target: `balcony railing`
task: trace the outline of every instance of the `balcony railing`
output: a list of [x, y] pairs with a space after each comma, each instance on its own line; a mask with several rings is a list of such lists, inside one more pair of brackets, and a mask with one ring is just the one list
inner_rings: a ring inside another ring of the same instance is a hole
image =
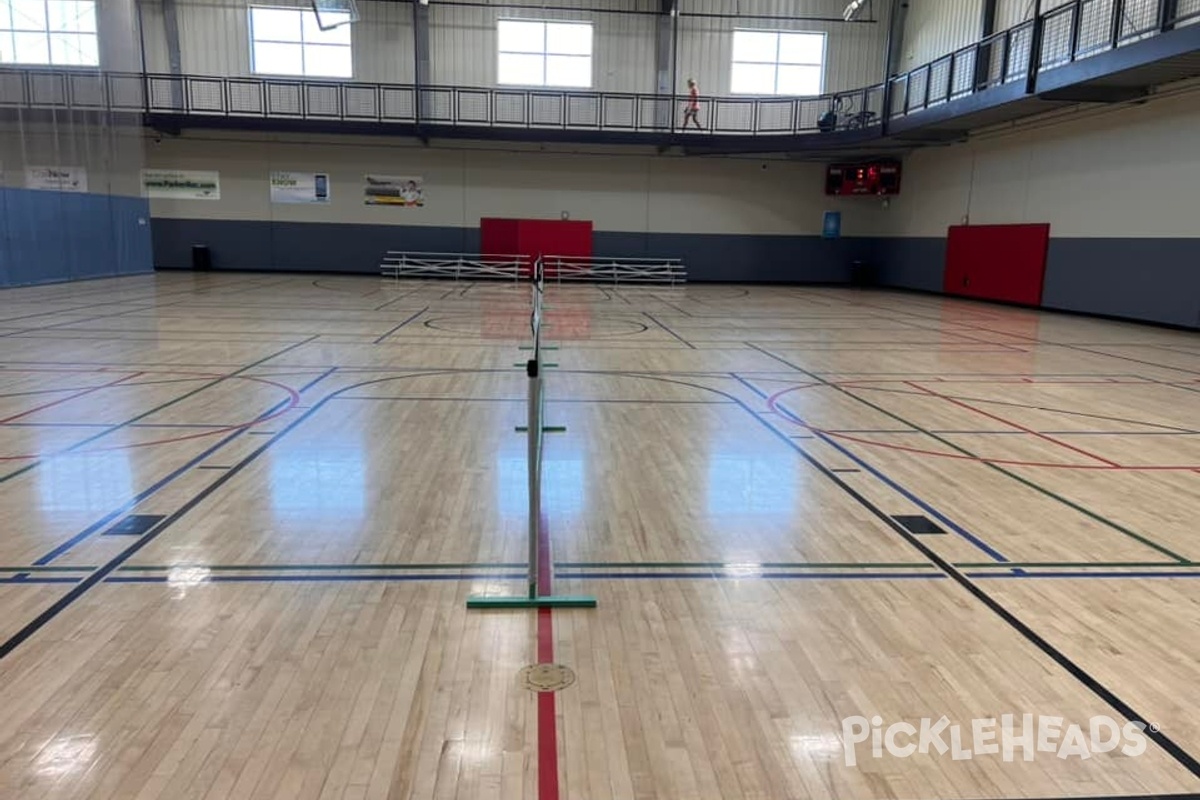
[[[667, 133], [682, 122], [682, 98], [645, 94], [433, 86], [255, 77], [229, 77], [0, 68], [0, 107], [56, 108], [196, 116], [464, 127], [652, 133]], [[692, 133], [751, 136], [790, 135], [870, 128], [881, 124], [883, 86], [878, 85], [854, 91], [815, 97], [716, 97], [703, 100], [700, 120], [704, 130]], [[834, 126], [826, 115], [832, 109], [837, 116]]]
[[1200, 21], [1200, 0], [1176, 0], [1175, 4], [1160, 0], [1074, 0], [1042, 14], [1039, 48], [1033, 48], [1036, 22], [1029, 20], [891, 79], [889, 116], [894, 119], [1007, 83], [1027, 80], [1032, 54], [1038, 52], [1038, 73], [1139, 41], [1166, 31]]
[[[682, 96], [540, 89], [485, 88], [245, 77], [99, 72], [94, 70], [0, 67], [0, 108], [65, 109], [211, 119], [301, 121], [337, 127], [341, 124], [376, 124], [436, 129], [496, 129], [669, 135], [682, 124]], [[995, 87], [1028, 79], [1035, 54], [1039, 73], [1200, 21], [1200, 0], [1074, 0], [1044, 13], [1039, 21], [1027, 21], [889, 80], [887, 116], [893, 120]], [[883, 85], [815, 97], [712, 97], [703, 99], [700, 115], [703, 131], [689, 130], [687, 134], [735, 137], [779, 137], [861, 130], [878, 132], [884, 115], [885, 93]]]

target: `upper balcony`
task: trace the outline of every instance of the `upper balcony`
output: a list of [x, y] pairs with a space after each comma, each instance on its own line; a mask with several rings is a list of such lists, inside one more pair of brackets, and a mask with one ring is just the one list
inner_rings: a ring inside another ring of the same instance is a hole
[[66, 111], [137, 115], [147, 124], [166, 131], [197, 127], [397, 135], [420, 137], [556, 141], [680, 147], [690, 152], [879, 152], [961, 137], [967, 131], [1074, 103], [1126, 101], [1147, 94], [1151, 87], [1200, 74], [1200, 0], [1073, 0], [1042, 15], [880, 84], [818, 97], [709, 97], [702, 99], [701, 130], [681, 131], [683, 97], [669, 95], [563, 90], [439, 86], [282, 78], [100, 72], [93, 70], [0, 68], [0, 108], [27, 115], [50, 115]]
[[[73, 70], [0, 68], [0, 107], [47, 112], [62, 110], [144, 114], [149, 125], [165, 129], [207, 127], [343, 133], [404, 135], [420, 137], [560, 141], [666, 146], [685, 143], [739, 147], [769, 138], [767, 149], [787, 149], [792, 138], [822, 133], [810, 140], [813, 147], [845, 147], [879, 139], [885, 87], [881, 84], [850, 92], [816, 97], [710, 98], [704, 100], [700, 120], [705, 129], [680, 132], [682, 98], [661, 95], [557, 90], [412, 85], [282, 78], [113, 73]], [[835, 108], [836, 122], [822, 117]]]

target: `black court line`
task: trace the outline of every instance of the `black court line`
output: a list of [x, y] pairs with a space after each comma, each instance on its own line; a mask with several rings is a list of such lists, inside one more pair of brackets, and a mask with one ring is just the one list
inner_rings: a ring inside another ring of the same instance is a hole
[[[440, 396], [395, 395], [363, 396], [340, 395], [329, 399], [339, 401], [375, 401], [432, 402], [487, 403], [528, 403], [528, 398], [487, 398]], [[545, 404], [623, 404], [646, 405], [729, 405], [729, 401], [717, 400], [673, 400], [651, 399], [591, 398], [545, 398]]]
[[691, 349], [696, 349], [694, 345], [680, 336], [648, 312], [643, 311], [642, 313], [656, 325], [676, 339], [684, 344]]
[[[948, 394], [944, 397], [956, 400], [1045, 412], [1161, 429], [1165, 433], [1192, 433], [1191, 429], [1109, 415], [1098, 414], [1069, 409], [1018, 403], [1010, 401], [956, 394]], [[854, 386], [857, 390], [889, 394], [899, 394], [926, 397], [930, 395], [908, 389], [876, 386]], [[1031, 387], [1037, 386], [1037, 382], [1026, 384]], [[869, 379], [854, 382], [870, 383]], [[1060, 386], [1068, 386], [1072, 384], [1050, 384]], [[1105, 387], [1123, 384], [1104, 384]], [[1132, 384], [1143, 386], [1155, 384]], [[927, 383], [917, 379], [916, 383]], [[808, 373], [815, 377], [816, 373]]]
[[141, 536], [163, 520], [165, 516], [159, 515], [133, 514], [128, 516], [101, 534], [105, 536]]
[[[423, 287], [418, 287], [407, 292], [373, 309], [376, 312], [381, 311], [387, 307], [396, 303], [408, 297], [421, 291]], [[287, 308], [287, 306], [278, 306], [281, 308]]]
[[[45, 565], [56, 559], [87, 539], [121, 515], [135, 508], [142, 502], [170, 484], [183, 474], [212, 455], [245, 432], [246, 428], [238, 428], [175, 470], [101, 518], [35, 561], [35, 565]], [[298, 392], [303, 393], [334, 372], [336, 368], [329, 368], [303, 386]], [[255, 419], [269, 417], [289, 402], [284, 399]]]
[[381, 343], [394, 333], [419, 317], [424, 313], [430, 309], [428, 305], [410, 316], [384, 334], [377, 338], [374, 342], [375, 345]]
[[693, 315], [689, 312], [675, 304], [663, 299], [656, 294], [650, 296], [659, 302], [673, 309], [686, 317], [692, 317]]
[[[981, 458], [975, 453], [950, 439], [939, 436], [901, 416], [856, 394], [843, 386], [826, 381], [779, 356], [748, 341], [748, 346], [774, 359], [791, 367], [798, 373], [820, 381], [822, 385], [830, 388], [858, 402], [903, 424], [910, 425], [926, 435], [998, 473], [1063, 505], [1141, 544], [1181, 563], [1188, 561], [1186, 557], [1179, 554], [1141, 534], [1082, 505], [1004, 466]], [[835, 443], [823, 433], [821, 438], [857, 462], [866, 466], [865, 462], [840, 445]], [[942, 521], [949, 523], [948, 518]]]
[[330, 398], [325, 398], [308, 412], [302, 415], [280, 431], [279, 435], [264, 443], [173, 512], [155, 526], [146, 534], [123, 550], [108, 562], [91, 573], [58, 600], [0, 645], [0, 661], [70, 606], [90, 589], [101, 582], [130, 558], [224, 485], [243, 469], [258, 458], [274, 443], [312, 416]]
[[[1018, 633], [1028, 642], [1061, 667], [1096, 696], [1131, 722], [1140, 722], [1146, 725], [1143, 733], [1195, 777], [1200, 778], [1200, 762], [1165, 734], [1150, 727], [1148, 720], [1004, 607], [902, 525], [856, 490], [786, 434], [773, 426], [737, 398], [724, 392], [697, 384], [686, 384], [726, 396], [744, 409], [750, 417], [768, 429], [866, 510], [895, 532], [907, 543]], [[683, 381], [665, 381], [679, 383]]]
[[[1090, 349], [1087, 347], [1072, 343], [1054, 342], [1044, 342], [1038, 339], [1021, 334], [991, 330], [981, 326], [967, 325], [974, 330], [1020, 338], [1041, 346], [1066, 348], [1102, 357], [1112, 358], [1174, 371], [1184, 372], [1189, 374], [1200, 375], [1200, 371], [1172, 365], [1163, 364], [1147, 360]], [[1128, 345], [1112, 344], [1113, 347], [1126, 346], [1137, 346], [1136, 344]]]
[[262, 358], [231, 373], [217, 377], [212, 381], [140, 414], [124, 422], [112, 425], [108, 428], [81, 440], [63, 450], [46, 457], [39, 458], [33, 462], [0, 477], [0, 484], [34, 469], [49, 459], [73, 452], [109, 434], [131, 426], [139, 421], [221, 383], [264, 364], [312, 341], [316, 336], [311, 336]]

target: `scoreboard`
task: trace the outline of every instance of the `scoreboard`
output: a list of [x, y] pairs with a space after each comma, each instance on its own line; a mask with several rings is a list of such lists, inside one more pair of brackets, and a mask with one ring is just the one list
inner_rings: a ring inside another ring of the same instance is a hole
[[827, 169], [825, 191], [826, 195], [857, 196], [890, 196], [900, 194], [901, 166], [899, 161], [872, 161], [859, 163], [830, 165]]

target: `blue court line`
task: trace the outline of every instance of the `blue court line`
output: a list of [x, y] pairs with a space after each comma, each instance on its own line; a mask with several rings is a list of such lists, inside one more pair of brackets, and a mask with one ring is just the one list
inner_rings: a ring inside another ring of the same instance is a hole
[[43, 577], [26, 573], [26, 577], [16, 576], [8, 578], [0, 578], [0, 584], [75, 584], [82, 580], [82, 577]]
[[767, 395], [759, 390], [756, 386], [746, 380], [736, 373], [730, 373], [731, 376], [740, 383], [762, 399], [766, 399]]
[[136, 423], [129, 426], [131, 428], [168, 428], [191, 429], [211, 429], [237, 427], [234, 425], [228, 425], [201, 423]]
[[1030, 579], [1045, 578], [1060, 578], [1069, 579], [1092, 578], [1102, 579], [1121, 578], [1200, 578], [1200, 571], [1132, 571], [1128, 572], [1108, 571], [1085, 571], [1081, 572], [1061, 571], [1053, 571], [1037, 572], [1021, 571], [1018, 575], [1011, 572], [1001, 572], [989, 573], [969, 572], [965, 573], [968, 577], [985, 579], [1000, 578]]
[[801, 572], [791, 573], [769, 572], [742, 574], [724, 570], [715, 570], [707, 572], [647, 572], [635, 573], [613, 572], [589, 572], [585, 573], [555, 572], [555, 579], [568, 579], [591, 580], [598, 579], [615, 580], [632, 579], [636, 580], [653, 579], [671, 580], [680, 579], [753, 580], [879, 580], [902, 579], [944, 579], [948, 576], [938, 572]]
[[[33, 562], [37, 567], [49, 564], [101, 530], [154, 494], [162, 489], [209, 457], [226, 445], [246, 432], [246, 427], [233, 432], [146, 489], [139, 493], [122, 505]], [[260, 415], [256, 421], [274, 414], [289, 402], [290, 398], [281, 401]], [[300, 389], [303, 392], [333, 372], [333, 367]]]
[[[49, 564], [101, 530], [191, 469], [245, 432], [244, 428], [228, 435], [120, 506], [33, 562], [37, 567]], [[282, 400], [259, 417], [268, 416], [283, 407], [289, 400]]]
[[3, 423], [3, 427], [28, 428], [110, 428], [111, 424], [101, 423], [63, 422], [11, 422], [7, 423]]
[[[464, 573], [441, 574], [361, 575], [357, 574], [339, 575], [268, 575], [264, 576], [244, 575], [212, 575], [197, 579], [194, 583], [251, 583], [274, 582], [359, 582], [380, 581], [384, 582], [455, 581], [461, 580], [524, 581], [528, 579], [528, 574]], [[170, 579], [166, 576], [111, 576], [104, 579], [104, 583], [167, 583]], [[182, 583], [190, 585], [192, 581], [183, 581]]]
[[[980, 539], [871, 465], [838, 442], [825, 434], [810, 427], [800, 418], [782, 404], [775, 404], [780, 414], [803, 426], [815, 434], [824, 442], [832, 447], [930, 515], [940, 521], [956, 533], [997, 562], [1004, 563], [1010, 560]], [[772, 354], [759, 350], [766, 355]], [[777, 430], [764, 421], [773, 430]]]
[[[825, 429], [824, 432], [832, 434], [872, 434], [885, 435], [920, 434], [989, 436], [1006, 435], [1031, 435], [1024, 430], [934, 430], [922, 431], [914, 429]], [[1109, 436], [1181, 436], [1200, 435], [1200, 431], [1181, 430], [1177, 431], [1124, 431], [1082, 430], [1046, 430], [1044, 431], [1034, 431], [1035, 434], [1066, 436], [1070, 435]]]

